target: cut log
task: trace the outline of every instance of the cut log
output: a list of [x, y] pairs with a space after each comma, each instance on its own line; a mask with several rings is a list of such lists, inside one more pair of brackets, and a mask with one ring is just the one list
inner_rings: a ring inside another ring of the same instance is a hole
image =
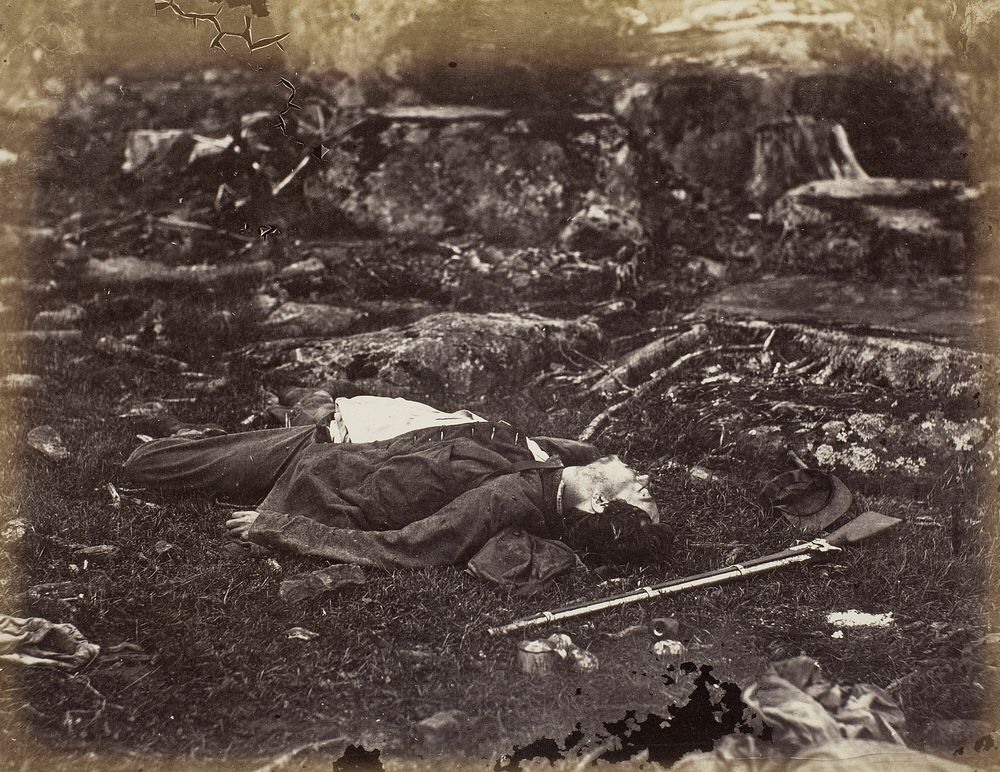
[[868, 175], [857, 161], [842, 125], [806, 116], [796, 116], [758, 126], [754, 135], [753, 169], [747, 188], [750, 195], [760, 203], [770, 204], [787, 191], [809, 181], [825, 179], [867, 179]]

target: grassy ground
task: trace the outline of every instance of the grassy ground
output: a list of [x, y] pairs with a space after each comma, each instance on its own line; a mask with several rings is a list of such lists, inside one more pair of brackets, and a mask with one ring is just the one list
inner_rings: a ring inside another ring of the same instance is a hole
[[[343, 736], [353, 747], [343, 768], [376, 764], [375, 747], [388, 757], [424, 758], [431, 769], [453, 753], [506, 765], [569, 744], [580, 754], [631, 711], [667, 716], [669, 706], [686, 704], [699, 668], [708, 665], [722, 682], [746, 686], [773, 660], [805, 653], [818, 659], [831, 679], [888, 685], [908, 716], [912, 743], [949, 751], [970, 742], [993, 685], [994, 652], [973, 643], [997, 624], [992, 567], [995, 503], [973, 474], [951, 474], [916, 494], [877, 481], [859, 487], [859, 507], [908, 518], [890, 537], [813, 568], [607, 613], [560, 627], [601, 659], [597, 673], [564, 672], [539, 682], [515, 666], [515, 638], [490, 638], [486, 627], [565, 602], [716, 567], [725, 561], [775, 551], [795, 540], [793, 531], [755, 503], [761, 481], [785, 468], [737, 436], [725, 444], [695, 399], [679, 408], [661, 395], [637, 402], [600, 436], [602, 446], [653, 472], [655, 493], [678, 533], [676, 555], [663, 569], [621, 573], [575, 572], [541, 598], [522, 598], [478, 581], [456, 568], [368, 574], [366, 586], [315, 602], [290, 607], [277, 596], [280, 580], [317, 564], [283, 555], [259, 556], [235, 548], [223, 538], [227, 508], [197, 497], [148, 501], [131, 494], [120, 465], [137, 443], [134, 423], [117, 417], [133, 404], [167, 398], [187, 421], [215, 421], [234, 431], [261, 404], [261, 374], [238, 364], [228, 369], [225, 389], [207, 394], [191, 390], [191, 379], [116, 360], [92, 349], [98, 335], [135, 332], [135, 315], [93, 312], [78, 343], [5, 345], [0, 354], [9, 371], [39, 374], [47, 383], [41, 394], [7, 399], [8, 415], [0, 426], [0, 502], [6, 520], [23, 519], [29, 527], [3, 554], [1, 601], [12, 614], [72, 622], [104, 650], [100, 658], [73, 676], [42, 669], [3, 669], [2, 733], [7, 766], [62, 768], [85, 765], [199, 768], [223, 762], [244, 767], [300, 744]], [[169, 353], [206, 372], [222, 372], [220, 354], [254, 337], [245, 292], [175, 294], [168, 299]], [[548, 434], [575, 436], [605, 404], [548, 381], [516, 394], [493, 394], [477, 409]], [[652, 656], [646, 635], [616, 639], [607, 635], [657, 616], [676, 616], [684, 626], [690, 667]], [[894, 613], [897, 625], [831, 636], [826, 611], [850, 608]], [[73, 457], [53, 465], [25, 447], [25, 433], [41, 423], [57, 427]], [[439, 739], [423, 737], [414, 724], [439, 711], [456, 709], [466, 714], [462, 728]], [[657, 299], [671, 318], [712, 286], [703, 283]], [[676, 736], [677, 745], [656, 752], [663, 761], [711, 743], [712, 717], [708, 733]], [[52, 207], [37, 220], [52, 222], [87, 195], [50, 189]], [[959, 544], [949, 529], [918, 527], [918, 513], [949, 523], [957, 507], [965, 528]], [[696, 463], [720, 472], [721, 480], [705, 486], [682, 471]], [[78, 544], [117, 547], [113, 556], [84, 561], [76, 552]], [[61, 300], [91, 301], [93, 290], [65, 283]], [[344, 744], [302, 758], [327, 766]], [[312, 641], [291, 640], [286, 632], [297, 625], [320, 634]], [[157, 298], [139, 293], [119, 302], [143, 310]], [[53, 598], [30, 592], [30, 587], [67, 582]], [[59, 274], [59, 268], [39, 259], [30, 269], [42, 277]], [[96, 180], [97, 196], [112, 194], [110, 181]], [[115, 505], [108, 482], [124, 495]]]

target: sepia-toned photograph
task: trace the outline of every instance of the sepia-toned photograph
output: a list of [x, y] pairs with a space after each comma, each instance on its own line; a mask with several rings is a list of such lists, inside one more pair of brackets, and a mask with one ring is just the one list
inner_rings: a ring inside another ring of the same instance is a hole
[[43, 0], [0, 3], [0, 770], [509, 771], [609, 769], [688, 772], [1000, 769], [1000, 435], [1000, 0]]

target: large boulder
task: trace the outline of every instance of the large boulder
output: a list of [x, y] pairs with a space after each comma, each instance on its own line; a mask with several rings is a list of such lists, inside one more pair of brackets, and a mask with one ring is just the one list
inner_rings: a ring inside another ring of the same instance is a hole
[[438, 237], [448, 232], [479, 233], [492, 242], [516, 245], [540, 245], [552, 241], [568, 218], [591, 201], [610, 204], [631, 212], [639, 211], [634, 153], [629, 148], [624, 129], [608, 114], [562, 114], [520, 118], [501, 110], [425, 106], [388, 109], [373, 113], [325, 155], [323, 168], [304, 183], [305, 197], [316, 211], [335, 218], [343, 217], [360, 230], [400, 236]]
[[407, 395], [415, 398], [472, 400], [494, 392], [518, 388], [558, 358], [563, 348], [591, 349], [601, 336], [595, 323], [589, 319], [559, 320], [528, 314], [520, 315], [501, 313], [477, 314], [450, 312], [429, 316], [410, 325], [354, 335], [340, 339], [282, 340], [256, 344], [233, 355], [265, 367], [271, 376], [285, 377], [302, 385], [317, 385], [332, 379], [348, 380], [373, 393]]

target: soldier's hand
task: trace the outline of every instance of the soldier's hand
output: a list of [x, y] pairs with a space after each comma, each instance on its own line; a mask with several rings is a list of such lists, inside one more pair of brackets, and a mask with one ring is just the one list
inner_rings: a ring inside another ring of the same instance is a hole
[[233, 516], [225, 522], [229, 537], [233, 538], [247, 540], [249, 536], [249, 530], [259, 515], [258, 511], [238, 511], [233, 513]]

